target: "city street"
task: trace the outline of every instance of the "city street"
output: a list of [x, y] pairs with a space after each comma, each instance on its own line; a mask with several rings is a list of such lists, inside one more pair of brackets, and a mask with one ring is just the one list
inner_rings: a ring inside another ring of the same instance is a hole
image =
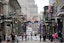
[[[43, 37], [41, 41], [41, 42], [40, 41], [39, 36], [34, 37], [36, 36], [32, 36], [32, 40], [31, 41], [31, 36], [27, 36], [27, 40], [26, 41], [24, 37], [23, 41], [21, 36], [16, 37], [18, 38], [18, 42], [16, 40], [15, 43], [59, 43], [61, 43], [57, 40], [52, 42], [49, 41], [51, 40], [46, 39], [46, 41], [43, 41]], [[5, 41], [1, 42], [4, 43], [8, 43]], [[29, 37], [29, 41], [28, 39]], [[36, 37], [37, 37], [37, 38], [36, 39]], [[10, 43], [11, 43], [11, 42], [10, 41]]]
[[12, 43], [12, 41], [15, 41], [13, 43], [58, 43], [63, 42], [64, 43], [64, 0], [0, 0], [0, 43]]
[[[40, 41], [42, 42], [38, 41], [22, 41], [17, 43], [60, 43], [60, 42], [56, 41], [58, 42], [50, 42], [48, 39], [46, 42]], [[4, 43], [8, 43], [5, 41], [1, 42]], [[14, 42], [16, 43], [18, 42]]]

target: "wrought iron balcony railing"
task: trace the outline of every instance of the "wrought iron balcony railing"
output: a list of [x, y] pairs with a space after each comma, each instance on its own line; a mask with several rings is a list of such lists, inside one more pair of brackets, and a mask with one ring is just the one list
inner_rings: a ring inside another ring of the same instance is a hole
[[60, 9], [64, 6], [64, 0], [61, 0], [60, 3], [57, 8], [57, 13], [64, 11]]

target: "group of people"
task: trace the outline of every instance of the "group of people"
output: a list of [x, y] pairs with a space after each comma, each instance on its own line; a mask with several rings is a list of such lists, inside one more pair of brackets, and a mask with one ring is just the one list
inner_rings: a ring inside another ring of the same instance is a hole
[[[15, 35], [13, 31], [10, 35], [6, 34], [4, 37], [4, 41], [7, 41], [7, 43], [10, 42], [14, 42], [15, 40]], [[2, 42], [2, 36], [0, 36], [0, 43]]]
[[42, 38], [43, 36], [43, 41], [46, 41], [46, 33], [41, 34], [43, 35], [40, 34], [40, 43]]
[[14, 32], [10, 33], [12, 34], [6, 36], [6, 41], [9, 42], [15, 42], [15, 39], [16, 37]]
[[32, 32], [30, 35], [22, 33], [21, 34], [22, 39], [23, 41], [25, 37], [25, 41], [29, 40], [31, 36], [31, 41], [32, 39], [32, 35], [33, 37]]
[[[57, 38], [61, 43], [62, 41], [62, 34], [60, 30], [58, 33], [54, 33], [50, 32], [49, 37], [49, 39], [51, 42], [56, 40]], [[40, 34], [40, 42], [42, 37], [43, 37], [43, 41], [46, 41], [46, 35], [47, 37], [46, 33], [43, 33], [43, 35]]]
[[49, 40], [51, 41], [55, 41], [55, 39], [58, 39], [61, 43], [62, 41], [62, 32], [60, 30], [59, 32], [52, 34], [50, 31]]
[[[54, 33], [53, 35], [50, 31], [49, 38], [49, 40], [52, 41], [56, 39], [59, 39], [62, 43], [62, 34], [60, 30], [58, 33]], [[6, 41], [8, 42], [12, 41], [10, 42], [15, 42], [16, 41], [16, 37], [13, 31], [10, 35], [6, 35]], [[40, 34], [39, 38], [40, 36], [40, 42], [42, 37], [43, 37], [43, 41], [46, 41], [46, 33], [43, 33], [43, 35]], [[23, 40], [25, 36], [25, 41], [26, 39], [27, 41], [27, 35], [25, 34], [24, 36], [24, 33], [21, 34], [22, 40]], [[1, 35], [0, 38], [0, 43], [2, 40], [1, 39]], [[32, 33], [31, 35], [31, 41], [32, 39]], [[37, 36], [35, 33], [35, 38]], [[18, 40], [17, 39], [17, 41], [18, 41]]]
[[22, 40], [23, 40], [25, 36], [25, 42], [27, 39], [27, 34], [21, 33]]

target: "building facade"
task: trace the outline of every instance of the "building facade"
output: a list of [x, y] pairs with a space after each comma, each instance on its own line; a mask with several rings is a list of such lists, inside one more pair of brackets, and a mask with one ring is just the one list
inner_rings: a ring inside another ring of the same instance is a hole
[[[58, 26], [57, 31], [57, 32], [60, 31], [64, 34], [64, 18], [63, 20], [64, 15], [63, 17], [64, 11], [64, 7], [63, 3], [64, 5], [64, 0], [55, 0], [55, 2], [51, 5], [55, 7], [52, 8], [54, 8], [54, 12], [53, 12], [55, 16], [55, 24], [56, 22]], [[51, 1], [50, 2], [51, 4]]]
[[18, 23], [17, 24], [18, 17], [17, 19], [18, 15], [22, 12], [19, 13], [19, 12], [21, 8], [17, 0], [0, 0], [0, 7], [1, 5], [0, 10], [0, 20], [1, 18], [0, 26], [0, 30], [1, 32], [0, 33], [2, 33], [2, 37], [7, 34], [11, 34], [12, 31], [16, 32], [14, 33], [17, 34], [16, 31], [16, 26]]
[[64, 35], [64, 1], [62, 0], [57, 0], [57, 6], [58, 4], [57, 9], [57, 16], [61, 17], [60, 18], [60, 22], [62, 23], [62, 30], [61, 30]]
[[[43, 12], [43, 32], [47, 33], [47, 39], [49, 37], [50, 31], [52, 34], [56, 32], [56, 29], [55, 26], [57, 25], [55, 24], [55, 16], [53, 12], [54, 10], [53, 10], [53, 6], [52, 5], [49, 5], [49, 6], [44, 6], [44, 12]], [[52, 31], [52, 32], [51, 31]]]
[[[49, 34], [49, 31], [48, 26], [49, 28], [48, 19], [48, 14], [47, 9], [48, 11], [48, 6], [44, 6], [43, 18], [43, 31], [44, 33]], [[48, 35], [45, 37], [48, 38]]]
[[3, 13], [3, 5], [2, 0], [0, 0], [0, 31], [1, 37], [3, 32], [4, 26], [4, 19], [3, 16], [4, 18]]
[[28, 15], [27, 16], [27, 20], [31, 20], [29, 19], [28, 18], [33, 18], [33, 17], [37, 18], [37, 13], [38, 15], [37, 11], [38, 13], [38, 8], [36, 4], [35, 6], [35, 1], [33, 0], [18, 0], [20, 4], [22, 7], [21, 11], [22, 11], [24, 15]]

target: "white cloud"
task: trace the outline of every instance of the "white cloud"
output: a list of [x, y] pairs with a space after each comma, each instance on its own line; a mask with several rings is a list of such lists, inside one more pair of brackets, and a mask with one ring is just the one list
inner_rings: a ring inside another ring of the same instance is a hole
[[47, 5], [49, 5], [49, 0], [35, 0], [36, 5], [37, 3], [38, 8], [38, 12], [43, 11], [43, 7]]

